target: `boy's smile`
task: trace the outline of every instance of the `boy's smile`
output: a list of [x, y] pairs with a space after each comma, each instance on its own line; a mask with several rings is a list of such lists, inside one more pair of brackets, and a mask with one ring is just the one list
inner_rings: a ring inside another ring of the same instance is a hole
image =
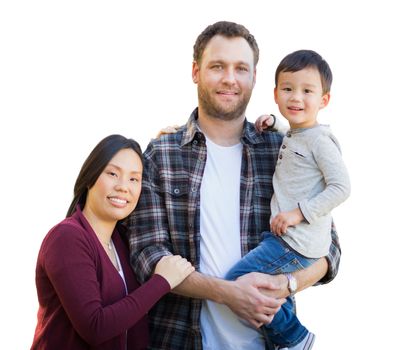
[[317, 69], [309, 67], [296, 72], [280, 72], [277, 86], [274, 90], [275, 101], [278, 105], [280, 112], [288, 121], [291, 128], [306, 128], [314, 126], [317, 122], [317, 115], [319, 110], [323, 108], [328, 104], [330, 97], [329, 93], [323, 94], [321, 79], [320, 75]]

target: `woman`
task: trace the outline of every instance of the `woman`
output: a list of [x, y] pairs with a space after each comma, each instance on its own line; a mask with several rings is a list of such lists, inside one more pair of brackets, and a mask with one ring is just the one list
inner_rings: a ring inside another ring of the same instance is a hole
[[74, 189], [74, 197], [67, 214], [67, 218], [50, 230], [44, 239], [39, 252], [36, 270], [36, 283], [39, 302], [38, 321], [31, 349], [111, 349], [145, 349], [148, 343], [148, 328], [146, 315], [149, 310], [160, 298], [185, 279], [194, 269], [188, 261], [178, 256], [163, 257], [156, 266], [154, 275], [141, 287], [136, 280], [130, 265], [128, 248], [123, 228], [118, 222], [126, 217], [134, 210], [141, 192], [142, 160], [141, 149], [137, 142], [119, 135], [111, 135], [102, 140], [95, 148], [84, 163], [76, 181]]

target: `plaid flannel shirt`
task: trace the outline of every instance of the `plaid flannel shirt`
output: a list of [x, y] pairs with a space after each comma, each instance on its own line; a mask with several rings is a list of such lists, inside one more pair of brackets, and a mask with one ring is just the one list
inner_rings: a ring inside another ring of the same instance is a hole
[[[150, 142], [144, 154], [144, 171], [141, 197], [135, 211], [125, 222], [128, 227], [132, 266], [140, 282], [147, 280], [153, 272], [154, 266], [163, 255], [178, 254], [188, 259], [199, 272], [200, 254], [200, 189], [207, 153], [205, 138], [197, 125], [198, 109], [195, 109], [185, 126], [181, 127], [177, 133], [165, 135]], [[269, 230], [270, 200], [273, 193], [272, 180], [282, 136], [276, 132], [270, 132], [259, 134], [255, 131], [254, 125], [245, 121], [242, 139], [243, 149], [240, 186], [240, 202], [241, 250], [242, 256], [259, 244], [261, 232]], [[150, 320], [150, 349], [203, 349], [200, 329], [200, 320], [201, 300], [189, 298], [170, 293], [159, 301], [149, 314]], [[326, 283], [333, 279], [337, 272], [341, 253], [337, 235], [333, 226], [332, 234], [333, 240], [328, 257], [329, 266], [328, 275], [319, 283]]]

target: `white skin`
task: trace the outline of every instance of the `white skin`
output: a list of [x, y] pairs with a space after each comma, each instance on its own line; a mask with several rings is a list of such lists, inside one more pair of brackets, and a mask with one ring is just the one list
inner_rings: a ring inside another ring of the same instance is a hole
[[[85, 205], [83, 209], [83, 213], [98, 237], [113, 264], [117, 267], [116, 257], [113, 251], [107, 249], [107, 243], [110, 242], [112, 234], [118, 220], [126, 218], [136, 207], [141, 191], [142, 170], [143, 170], [141, 159], [135, 151], [129, 148], [120, 150], [110, 161], [100, 175], [95, 183], [88, 191]], [[158, 263], [155, 268], [155, 273], [160, 275], [166, 279], [171, 287], [174, 288], [185, 279], [188, 275], [194, 271], [194, 267], [184, 258], [179, 255], [163, 257]]]
[[[274, 90], [274, 97], [281, 113], [288, 121], [291, 129], [310, 128], [317, 125], [317, 116], [319, 111], [328, 105], [330, 98], [329, 92], [323, 94], [323, 89], [321, 79], [319, 72], [316, 68], [309, 67], [296, 72], [279, 72], [277, 86]], [[304, 220], [304, 216], [298, 207], [290, 211], [278, 213], [271, 221], [271, 231], [280, 236], [286, 233], [289, 226], [295, 226]], [[256, 128], [261, 131], [267, 127], [272, 125], [274, 119], [270, 116], [260, 116], [256, 122]]]
[[[256, 72], [252, 59], [252, 52], [246, 41], [241, 38], [228, 39], [220, 36], [211, 39], [205, 50], [200, 64], [193, 62], [193, 82], [198, 84], [199, 94], [199, 125], [206, 135], [216, 143], [224, 146], [228, 146], [238, 143], [242, 130], [244, 119], [244, 110], [250, 96], [255, 83]], [[174, 291], [180, 294], [196, 298], [204, 298], [225, 304], [240, 317], [247, 320], [256, 327], [270, 322], [282, 303], [284, 297], [288, 296], [287, 279], [282, 275], [273, 276], [256, 273], [250, 273], [239, 278], [234, 282], [227, 282], [195, 272]], [[326, 260], [322, 258], [310, 268], [293, 273], [298, 282], [298, 292], [304, 289], [321, 279], [325, 274], [328, 268]], [[260, 131], [274, 123], [272, 116], [261, 116], [256, 122], [256, 127]], [[163, 128], [156, 137], [166, 133], [177, 132], [178, 126]]]
[[[215, 36], [207, 44], [200, 62], [193, 62], [192, 75], [194, 83], [198, 84], [199, 100], [199, 124], [204, 133], [214, 142], [223, 146], [230, 146], [238, 143], [241, 137], [245, 116], [244, 112], [252, 92], [255, 83], [256, 73], [252, 50], [246, 40], [242, 38], [227, 38], [220, 36]], [[284, 300], [289, 294], [286, 277], [282, 275], [273, 276], [254, 272], [240, 277], [235, 281], [228, 281], [205, 275], [195, 271], [173, 291], [191, 298], [208, 299], [228, 306], [235, 314], [249, 322], [257, 328], [263, 324], [271, 322]], [[314, 284], [326, 274], [328, 266], [325, 259], [321, 259], [309, 268], [293, 273], [298, 282], [298, 291]]]

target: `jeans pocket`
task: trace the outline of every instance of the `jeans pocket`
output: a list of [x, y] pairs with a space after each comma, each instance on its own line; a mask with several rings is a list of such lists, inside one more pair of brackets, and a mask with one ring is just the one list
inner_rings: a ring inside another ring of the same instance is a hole
[[281, 264], [273, 273], [274, 274], [278, 274], [289, 273], [300, 270], [304, 269], [304, 267], [301, 262], [297, 259], [291, 251], [288, 255], [288, 259]]

